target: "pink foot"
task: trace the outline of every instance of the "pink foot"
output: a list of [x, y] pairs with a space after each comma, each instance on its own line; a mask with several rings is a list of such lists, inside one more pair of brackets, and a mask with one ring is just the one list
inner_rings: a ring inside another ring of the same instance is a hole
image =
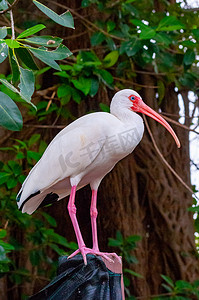
[[91, 254], [103, 257], [105, 259], [111, 263], [115, 262], [110, 258], [110, 256], [114, 256], [112, 257], [117, 259], [116, 260], [120, 261], [118, 262], [121, 263], [121, 260], [119, 256], [115, 253], [106, 253], [102, 252], [92, 249], [85, 247], [80, 248], [82, 249], [78, 249], [69, 256], [68, 259], [69, 259], [73, 257], [79, 253], [81, 253], [83, 257], [84, 263], [86, 266], [87, 264], [86, 254]]

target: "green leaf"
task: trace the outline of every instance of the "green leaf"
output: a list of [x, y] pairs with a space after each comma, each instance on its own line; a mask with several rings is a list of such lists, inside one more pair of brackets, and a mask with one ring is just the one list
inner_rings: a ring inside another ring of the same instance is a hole
[[41, 158], [41, 154], [37, 152], [28, 150], [27, 153], [27, 157], [33, 159], [37, 161]]
[[133, 236], [128, 236], [126, 239], [127, 242], [129, 243], [133, 243], [137, 242], [141, 240], [141, 236], [139, 235], [131, 235]]
[[169, 276], [163, 275], [161, 273], [161, 276], [170, 286], [174, 288], [174, 284], [172, 280]]
[[1, 43], [0, 46], [0, 63], [1, 63], [7, 58], [8, 54], [8, 45], [5, 43]]
[[71, 76], [64, 71], [59, 71], [61, 72], [56, 72], [53, 74], [64, 78], [70, 78]]
[[39, 265], [39, 264], [41, 261], [41, 251], [35, 250], [31, 250], [29, 253], [29, 255], [30, 261], [33, 266], [35, 266]]
[[132, 275], [139, 278], [144, 278], [142, 275], [129, 269], [124, 269], [124, 272]]
[[29, 49], [35, 56], [48, 65], [57, 70], [61, 71], [61, 69], [57, 63], [56, 64], [55, 60], [59, 60], [64, 59], [72, 54], [67, 47], [61, 44], [59, 47], [52, 51], [47, 51], [47, 48], [43, 47], [37, 48], [31, 48]]
[[[28, 80], [31, 79], [31, 75], [25, 71], [29, 71], [33, 73], [31, 70], [23, 69], [24, 71], [23, 70], [21, 74], [22, 81], [19, 85], [20, 88], [22, 85], [22, 91], [17, 90], [14, 86], [9, 83], [6, 79], [0, 79], [0, 82], [3, 84], [12, 91], [20, 95], [21, 97], [35, 108], [36, 108], [34, 104], [30, 102], [31, 101], [27, 98], [25, 98], [25, 94], [27, 86], [27, 85], [29, 81], [26, 82], [25, 85], [23, 84], [24, 80]], [[30, 85], [34, 84], [31, 81]], [[30, 87], [30, 93], [31, 91], [31, 85]], [[22, 69], [20, 66], [20, 70]], [[33, 79], [34, 81], [34, 77], [33, 75]], [[26, 77], [23, 76], [26, 75]], [[22, 93], [23, 91], [23, 95]], [[34, 90], [33, 91], [34, 93]], [[29, 98], [29, 95], [28, 96]]]
[[119, 55], [118, 51], [116, 50], [114, 51], [112, 51], [105, 56], [103, 63], [105, 68], [107, 68], [111, 67], [117, 62]]
[[54, 232], [54, 229], [45, 229], [45, 230], [44, 234], [49, 238], [47, 239], [51, 242], [54, 242], [58, 244], [62, 245], [69, 248], [70, 249], [74, 249], [71, 247], [72, 243], [67, 242], [67, 240], [62, 236]]
[[199, 206], [194, 206], [196, 207], [190, 207], [189, 206], [188, 211], [195, 212], [199, 212]]
[[17, 153], [16, 158], [17, 159], [21, 159], [25, 158], [25, 157], [24, 153], [20, 151], [20, 152]]
[[49, 67], [45, 67], [41, 69], [36, 72], [36, 76], [38, 76], [45, 73], [46, 72], [51, 68]]
[[159, 31], [171, 31], [175, 30], [184, 29], [185, 27], [185, 25], [178, 20], [175, 16], [167, 16], [165, 17], [160, 21], [158, 26], [156, 30]]
[[5, 43], [9, 46], [7, 47], [14, 48], [19, 48], [20, 46], [20, 45], [16, 40], [10, 39], [5, 39]]
[[51, 243], [50, 243], [49, 247], [50, 247], [60, 256], [64, 255], [65, 254], [66, 255], [64, 250], [60, 248], [59, 247], [58, 245]]
[[7, 231], [4, 229], [0, 229], [0, 239], [4, 238], [7, 234]]
[[[22, 184], [26, 178], [26, 176], [25, 175], [21, 175], [18, 177], [18, 181]], [[25, 154], [24, 156], [22, 152], [19, 152], [16, 157], [16, 158], [21, 159], [25, 158]]]
[[[61, 45], [54, 50], [52, 51], [47, 51], [45, 47], [44, 47], [39, 48], [44, 54], [45, 55], [49, 58], [55, 60], [61, 60], [66, 58], [71, 55], [72, 55], [72, 52], [65, 46], [61, 44]], [[32, 51], [32, 48], [31, 49]]]
[[1, 240], [0, 241], [0, 246], [2, 246], [5, 250], [7, 252], [11, 252], [9, 251], [14, 250], [14, 246]]
[[19, 73], [19, 69], [14, 56], [13, 54], [13, 50], [9, 48], [9, 60], [12, 72], [12, 79], [11, 81], [14, 85], [19, 79], [20, 74]]
[[108, 37], [106, 37], [105, 40], [109, 49], [113, 51], [116, 49], [117, 49], [117, 47], [115, 43], [112, 38]]
[[42, 24], [37, 24], [39, 25], [36, 25], [27, 29], [20, 34], [19, 35], [17, 38], [18, 39], [20, 39], [34, 34], [40, 31], [45, 28], [46, 28], [46, 26]]
[[17, 139], [13, 139], [20, 144], [21, 147], [22, 145], [22, 149], [27, 149], [27, 147], [26, 143], [21, 140]]
[[60, 98], [64, 97], [68, 95], [72, 96], [71, 95], [71, 87], [68, 85], [62, 84], [64, 85], [59, 86], [57, 90], [57, 96]]
[[156, 31], [149, 26], [144, 24], [141, 20], [136, 19], [132, 19], [134, 20], [131, 20], [131, 24], [132, 23], [135, 25], [140, 27], [141, 31], [140, 35], [140, 39], [149, 39], [153, 38], [156, 34]]
[[79, 91], [73, 88], [71, 90], [72, 98], [75, 102], [79, 104], [81, 101], [81, 96], [79, 92], [77, 92]]
[[[68, 104], [71, 98], [71, 94], [68, 94], [64, 96], [61, 98], [61, 105], [63, 106], [67, 104], [67, 102]], [[62, 116], [63, 114], [63, 109], [62, 111]], [[68, 116], [68, 111], [67, 114]]]
[[90, 93], [89, 93], [91, 97], [93, 97], [97, 94], [99, 87], [99, 81], [97, 77], [92, 77], [91, 80], [91, 86]]
[[81, 7], [85, 7], [84, 8], [89, 6], [90, 5], [92, 0], [82, 0], [81, 3]]
[[30, 103], [33, 92], [34, 94], [34, 90], [35, 80], [34, 75], [32, 70], [24, 69], [21, 67], [19, 68], [20, 72], [20, 83], [18, 86], [20, 89], [20, 94], [23, 99]]
[[18, 58], [20, 58], [21, 61], [29, 68], [33, 70], [38, 70], [38, 68], [32, 57], [32, 56], [26, 48], [24, 48], [20, 47], [20, 48], [15, 49], [15, 52]]
[[179, 79], [179, 82], [184, 86], [186, 86], [190, 88], [190, 89], [194, 89], [195, 85], [195, 79], [193, 75], [192, 74], [187, 72], [188, 73], [184, 73]]
[[0, 82], [6, 86], [8, 88], [14, 92], [20, 94], [20, 92], [12, 85], [5, 79], [0, 79]]
[[100, 109], [104, 112], [110, 112], [110, 107], [107, 105], [103, 103], [99, 103], [99, 105]]
[[116, 235], [116, 239], [122, 243], [123, 243], [123, 237], [122, 233], [118, 230], [117, 229]]
[[[0, 147], [0, 151], [11, 151], [9, 150], [13, 151], [13, 148], [11, 147]], [[1, 167], [1, 163], [0, 161], [0, 165]]]
[[4, 10], [8, 8], [8, 5], [6, 0], [1, 0], [0, 5], [0, 10]]
[[1, 27], [0, 28], [0, 39], [4, 39], [7, 35], [7, 27], [5, 26]]
[[157, 33], [154, 38], [158, 43], [165, 44], [165, 46], [169, 46], [172, 42], [173, 41], [171, 37], [165, 33], [163, 32], [159, 32], [161, 33]]
[[10, 97], [5, 94], [1, 92], [0, 93], [0, 125], [10, 130], [17, 131], [21, 130], [23, 123], [21, 114], [17, 106]]
[[192, 31], [194, 35], [198, 40], [199, 38], [199, 29], [193, 29]]
[[126, 53], [129, 57], [134, 56], [140, 49], [142, 45], [141, 44], [140, 40], [136, 38], [132, 38], [132, 39], [128, 41], [122, 42], [120, 49], [120, 54]]
[[88, 95], [89, 92], [91, 88], [91, 80], [92, 79], [88, 78], [82, 76], [80, 77], [76, 80], [71, 80], [75, 87], [80, 90], [86, 95]]
[[96, 54], [95, 54], [93, 50], [92, 52], [86, 51], [81, 51], [77, 56], [77, 63], [79, 64], [89, 62], [93, 62], [100, 63], [100, 61]]
[[95, 72], [98, 76], [99, 74], [100, 79], [108, 86], [110, 86], [113, 82], [113, 78], [112, 76], [108, 71], [99, 69], [100, 70], [96, 70]]
[[193, 48], [191, 49], [195, 48], [196, 44], [197, 43], [193, 43], [195, 42], [188, 40], [184, 40], [186, 41], [180, 41], [179, 44], [183, 45], [184, 47]]
[[9, 162], [8, 160], [8, 165], [11, 169], [13, 171], [14, 175], [18, 176], [19, 175], [22, 173], [22, 169], [21, 165], [16, 162], [12, 160], [10, 160]]
[[42, 57], [42, 56], [37, 55], [34, 53], [35, 56], [48, 65], [57, 70], [61, 70], [59, 66], [54, 60]]
[[39, 2], [35, 0], [33, 0], [33, 3], [46, 15], [55, 22], [65, 27], [66, 27], [74, 29], [74, 23], [73, 18], [70, 12], [68, 11], [60, 15], [56, 14], [56, 13], [44, 5]]
[[93, 34], [91, 38], [91, 45], [94, 46], [101, 44], [105, 39], [105, 35], [101, 32], [97, 32]]
[[183, 63], [187, 66], [192, 64], [195, 60], [195, 52], [193, 50], [189, 49], [188, 49], [185, 54], [183, 59]]
[[44, 212], [42, 212], [43, 217], [46, 219], [51, 226], [56, 227], [57, 225], [56, 221], [53, 217], [48, 214]]
[[109, 238], [109, 240], [108, 245], [114, 247], [120, 247], [122, 244], [122, 242], [118, 240], [111, 238]]
[[148, 26], [146, 27], [141, 27], [140, 39], [149, 39], [153, 38], [156, 34], [156, 31], [150, 27]]
[[[166, 290], [167, 291], [171, 293], [173, 290], [171, 287], [163, 283], [161, 284]], [[178, 298], [178, 300], [179, 300], [179, 299]]]
[[16, 186], [18, 182], [18, 180], [17, 179], [13, 177], [9, 177], [7, 182], [6, 183], [8, 189], [12, 189], [12, 188], [16, 187]]
[[125, 2], [126, 4], [131, 3], [137, 1], [135, 0], [126, 0]]
[[61, 69], [64, 70], [69, 71], [67, 70], [72, 70], [73, 68], [73, 66], [71, 65], [60, 65]]
[[46, 36], [34, 36], [26, 39], [25, 38], [25, 42], [26, 42], [39, 45], [47, 47], [58, 47], [62, 42], [64, 40], [58, 37]]
[[164, 97], [165, 93], [165, 88], [164, 83], [160, 80], [157, 81], [158, 89], [159, 101], [159, 105], [161, 103]]
[[146, 27], [148, 26], [144, 24], [141, 20], [137, 19], [133, 19], [129, 21], [136, 26], [145, 27]]
[[0, 172], [0, 185], [5, 184], [3, 183], [7, 182], [8, 178], [9, 178], [10, 174], [5, 172]]
[[188, 282], [183, 280], [179, 280], [175, 282], [176, 288], [180, 289], [178, 290], [187, 289], [191, 289], [192, 287], [191, 283]]
[[29, 140], [28, 143], [28, 147], [30, 147], [36, 143], [41, 137], [41, 135], [39, 134], [33, 134]]
[[107, 23], [107, 32], [109, 32], [113, 30], [116, 26], [115, 22], [114, 22], [111, 20], [110, 19]]

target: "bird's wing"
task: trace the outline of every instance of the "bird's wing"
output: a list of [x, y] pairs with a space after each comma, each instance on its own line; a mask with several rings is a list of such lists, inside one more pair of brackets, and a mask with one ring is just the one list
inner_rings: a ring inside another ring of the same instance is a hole
[[93, 122], [93, 118], [88, 118], [87, 122], [78, 122], [74, 124], [76, 121], [64, 129], [57, 135], [47, 148], [42, 157], [30, 172], [23, 184], [21, 189], [18, 194], [18, 207], [22, 208], [27, 201], [34, 197], [37, 199], [37, 206], [34, 210], [37, 208], [46, 196], [45, 191], [50, 190], [50, 187], [54, 186], [58, 182], [66, 178], [74, 177], [79, 175], [93, 162], [105, 143], [106, 137], [102, 127], [97, 121], [97, 124]]

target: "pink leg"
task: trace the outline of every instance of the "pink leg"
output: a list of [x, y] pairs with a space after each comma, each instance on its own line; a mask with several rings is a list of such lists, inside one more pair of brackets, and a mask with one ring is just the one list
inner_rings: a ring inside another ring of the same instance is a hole
[[96, 201], [97, 203], [97, 191], [95, 190], [92, 191], [91, 210], [90, 208], [91, 218], [92, 229], [93, 245], [93, 249], [87, 248], [84, 243], [77, 220], [76, 215], [75, 197], [76, 191], [76, 186], [72, 186], [71, 192], [68, 204], [68, 209], [69, 213], [75, 232], [79, 248], [67, 258], [71, 258], [75, 256], [76, 254], [81, 253], [83, 257], [84, 263], [86, 266], [87, 264], [86, 254], [91, 254], [98, 255], [103, 257], [110, 262], [114, 262], [113, 261], [109, 256], [110, 255], [116, 257], [120, 262], [120, 258], [114, 253], [108, 254], [110, 253], [104, 253], [100, 252], [98, 247], [97, 230], [96, 220], [97, 216]]
[[92, 190], [92, 196], [90, 210], [91, 221], [92, 233], [93, 246], [92, 251], [93, 254], [98, 255], [103, 257], [110, 262], [114, 262], [113, 261], [110, 257], [110, 256], [114, 257], [120, 262], [121, 262], [119, 257], [114, 253], [103, 253], [99, 251], [98, 241], [97, 230], [97, 223], [96, 221], [98, 213], [97, 208], [97, 190]]
[[98, 213], [96, 205], [97, 203], [97, 190], [92, 190], [92, 195], [90, 211], [91, 220], [92, 232], [93, 248], [94, 251], [99, 251], [98, 243], [97, 230], [97, 225], [96, 221]]
[[[79, 226], [76, 216], [75, 196], [76, 192], [76, 186], [72, 186], [71, 191], [71, 192], [68, 204], [68, 210], [73, 226], [77, 240], [78, 245], [79, 247], [79, 251], [75, 251], [78, 252], [76, 253], [81, 252], [82, 247], [86, 247], [85, 246], [82, 236]], [[86, 256], [83, 255], [83, 258], [86, 265]]]

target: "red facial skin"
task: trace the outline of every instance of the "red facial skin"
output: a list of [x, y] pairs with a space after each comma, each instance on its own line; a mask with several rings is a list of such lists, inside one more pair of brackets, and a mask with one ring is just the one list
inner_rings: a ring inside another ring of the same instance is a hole
[[129, 99], [132, 103], [131, 110], [135, 112], [138, 112], [143, 113], [147, 115], [163, 125], [171, 134], [173, 137], [179, 149], [180, 147], [180, 142], [175, 133], [171, 127], [166, 121], [164, 118], [163, 118], [156, 112], [144, 103], [141, 98], [133, 94], [128, 97]]
[[[132, 105], [131, 109], [136, 112], [140, 112], [139, 105], [140, 107], [140, 104], [142, 101], [140, 97], [133, 95], [131, 95], [128, 97], [130, 101], [131, 101], [133, 105]], [[134, 98], [134, 100], [131, 99]]]

